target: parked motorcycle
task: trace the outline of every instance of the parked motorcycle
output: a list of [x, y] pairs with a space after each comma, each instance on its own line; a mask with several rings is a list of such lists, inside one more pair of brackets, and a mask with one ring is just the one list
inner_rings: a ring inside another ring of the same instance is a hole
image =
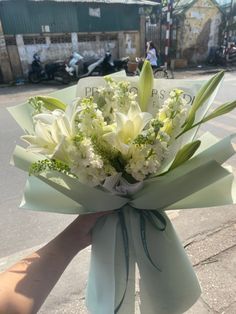
[[130, 59], [128, 58], [130, 57], [122, 57], [124, 58], [114, 60], [114, 62], [115, 72], [125, 70], [127, 74], [128, 70], [128, 64]]
[[236, 63], [236, 47], [235, 43], [231, 43], [231, 44], [227, 52], [227, 63], [230, 65], [235, 65]]
[[225, 46], [216, 47], [218, 46], [214, 47], [211, 47], [209, 53], [208, 57], [207, 58], [207, 63], [210, 65], [218, 65], [225, 66], [226, 64], [227, 59], [226, 56], [226, 50]]
[[38, 54], [36, 52], [33, 56], [33, 61], [31, 65], [31, 70], [29, 71], [28, 78], [30, 82], [35, 84], [44, 81], [54, 80], [59, 82], [65, 84], [69, 83], [68, 78], [68, 76], [65, 70], [65, 63], [60, 61], [51, 63], [49, 63], [44, 66], [43, 65]]
[[83, 61], [83, 66], [82, 73], [79, 73], [78, 77], [76, 77], [76, 72], [74, 67], [70, 67], [69, 65], [66, 65], [66, 70], [70, 77], [78, 80], [78, 79], [90, 76], [102, 76], [117, 72], [123, 70], [127, 70], [127, 66], [129, 59], [128, 57], [120, 59], [114, 60], [112, 60], [112, 56], [110, 52], [106, 52], [104, 56], [98, 59], [93, 58], [89, 60], [85, 61]]

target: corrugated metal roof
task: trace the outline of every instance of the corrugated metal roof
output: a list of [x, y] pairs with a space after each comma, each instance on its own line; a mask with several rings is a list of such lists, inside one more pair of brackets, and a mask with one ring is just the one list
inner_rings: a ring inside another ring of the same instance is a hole
[[183, 13], [189, 8], [197, 1], [195, 0], [179, 0], [176, 4], [175, 6], [174, 4], [174, 14], [179, 14]]
[[[144, 5], [157, 6], [161, 4], [153, 1], [145, 0], [29, 0], [27, 1], [37, 2], [41, 1], [62, 2], [66, 2], [89, 3], [105, 3], [110, 4], [114, 3], [123, 4], [137, 4], [141, 6]], [[12, 1], [10, 0], [0, 0], [0, 2], [8, 1]]]
[[[84, 32], [107, 32], [130, 31], [136, 31], [140, 29], [140, 6], [136, 4], [132, 5], [128, 5], [120, 3], [115, 3], [111, 4], [105, 3], [69, 2], [41, 1], [25, 1], [16, 0], [12, 1], [0, 1], [0, 19], [2, 23], [4, 34], [14, 35], [17, 34], [36, 34], [40, 33], [47, 27], [51, 33], [68, 33], [75, 32], [79, 33]], [[100, 18], [90, 15], [90, 8], [97, 8], [99, 12]]]

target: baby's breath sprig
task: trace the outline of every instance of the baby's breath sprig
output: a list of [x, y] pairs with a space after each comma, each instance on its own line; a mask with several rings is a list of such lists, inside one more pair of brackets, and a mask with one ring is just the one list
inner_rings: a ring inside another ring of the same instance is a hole
[[40, 174], [45, 171], [51, 170], [66, 174], [67, 175], [71, 175], [75, 177], [77, 176], [72, 173], [71, 172], [70, 167], [64, 163], [58, 160], [54, 159], [45, 159], [36, 162], [32, 164], [29, 170], [29, 175], [34, 175], [36, 176]]

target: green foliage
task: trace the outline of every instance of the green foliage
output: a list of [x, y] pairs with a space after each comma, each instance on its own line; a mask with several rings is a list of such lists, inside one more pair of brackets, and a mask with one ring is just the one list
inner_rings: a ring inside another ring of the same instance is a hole
[[45, 159], [36, 162], [32, 164], [29, 171], [29, 175], [34, 175], [36, 176], [42, 173], [43, 172], [51, 170], [60, 172], [69, 175], [73, 175], [75, 178], [76, 176], [70, 172], [70, 167], [64, 163], [58, 160], [54, 159], [48, 160], [50, 159]]
[[38, 113], [42, 112], [43, 107], [44, 108], [48, 110], [52, 111], [56, 109], [60, 109], [64, 111], [66, 108], [66, 104], [56, 98], [47, 96], [36, 96], [29, 99], [30, 106], [31, 104], [34, 109], [35, 109], [36, 113]]
[[183, 130], [176, 138], [176, 139], [183, 134], [189, 130], [193, 128], [194, 123], [196, 114], [199, 108], [201, 108], [211, 96], [221, 81], [224, 75], [224, 71], [221, 71], [214, 76], [201, 87], [195, 98], [191, 108], [188, 116], [184, 124], [183, 125]]
[[180, 149], [176, 155], [175, 158], [168, 171], [172, 170], [177, 167], [184, 163], [192, 157], [199, 147], [202, 141], [198, 140], [187, 144]]
[[236, 108], [236, 101], [231, 101], [233, 102], [229, 102], [222, 105], [217, 108], [208, 115], [205, 117], [199, 122], [193, 125], [192, 128], [196, 126], [206, 122], [217, 117], [227, 113], [231, 111]]

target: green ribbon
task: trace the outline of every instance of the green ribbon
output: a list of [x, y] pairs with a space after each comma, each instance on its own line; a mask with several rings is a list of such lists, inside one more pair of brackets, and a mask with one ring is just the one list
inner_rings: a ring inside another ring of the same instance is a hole
[[[139, 214], [140, 226], [140, 232], [142, 243], [146, 256], [154, 268], [155, 267], [158, 271], [162, 271], [159, 266], [154, 263], [149, 252], [147, 243], [146, 232], [146, 222], [148, 222], [154, 226], [157, 230], [162, 232], [166, 229], [167, 223], [163, 214], [157, 211], [153, 210], [142, 210], [133, 208]], [[129, 243], [128, 232], [125, 220], [124, 209], [122, 208], [118, 210], [117, 209], [120, 224], [121, 226], [122, 237], [124, 246], [125, 259], [126, 269], [126, 284], [122, 298], [118, 305], [114, 310], [114, 314], [117, 314], [119, 310], [123, 303], [126, 293], [128, 284], [129, 274]]]
[[118, 313], [118, 312], [120, 308], [123, 303], [127, 289], [128, 280], [129, 276], [129, 243], [128, 232], [125, 220], [125, 216], [124, 215], [123, 210], [118, 210], [119, 221], [121, 226], [122, 236], [124, 247], [125, 258], [126, 268], [126, 286], [122, 297], [120, 302], [119, 303], [114, 312], [115, 314]]
[[[154, 210], [148, 211], [142, 210], [138, 210], [140, 217], [140, 231], [142, 243], [145, 253], [147, 257], [150, 262], [157, 270], [161, 272], [161, 270], [153, 261], [149, 252], [146, 237], [146, 221], [150, 222], [156, 229], [160, 231], [164, 231], [166, 227], [167, 224], [165, 219], [162, 214]], [[158, 226], [160, 222], [162, 226]]]

